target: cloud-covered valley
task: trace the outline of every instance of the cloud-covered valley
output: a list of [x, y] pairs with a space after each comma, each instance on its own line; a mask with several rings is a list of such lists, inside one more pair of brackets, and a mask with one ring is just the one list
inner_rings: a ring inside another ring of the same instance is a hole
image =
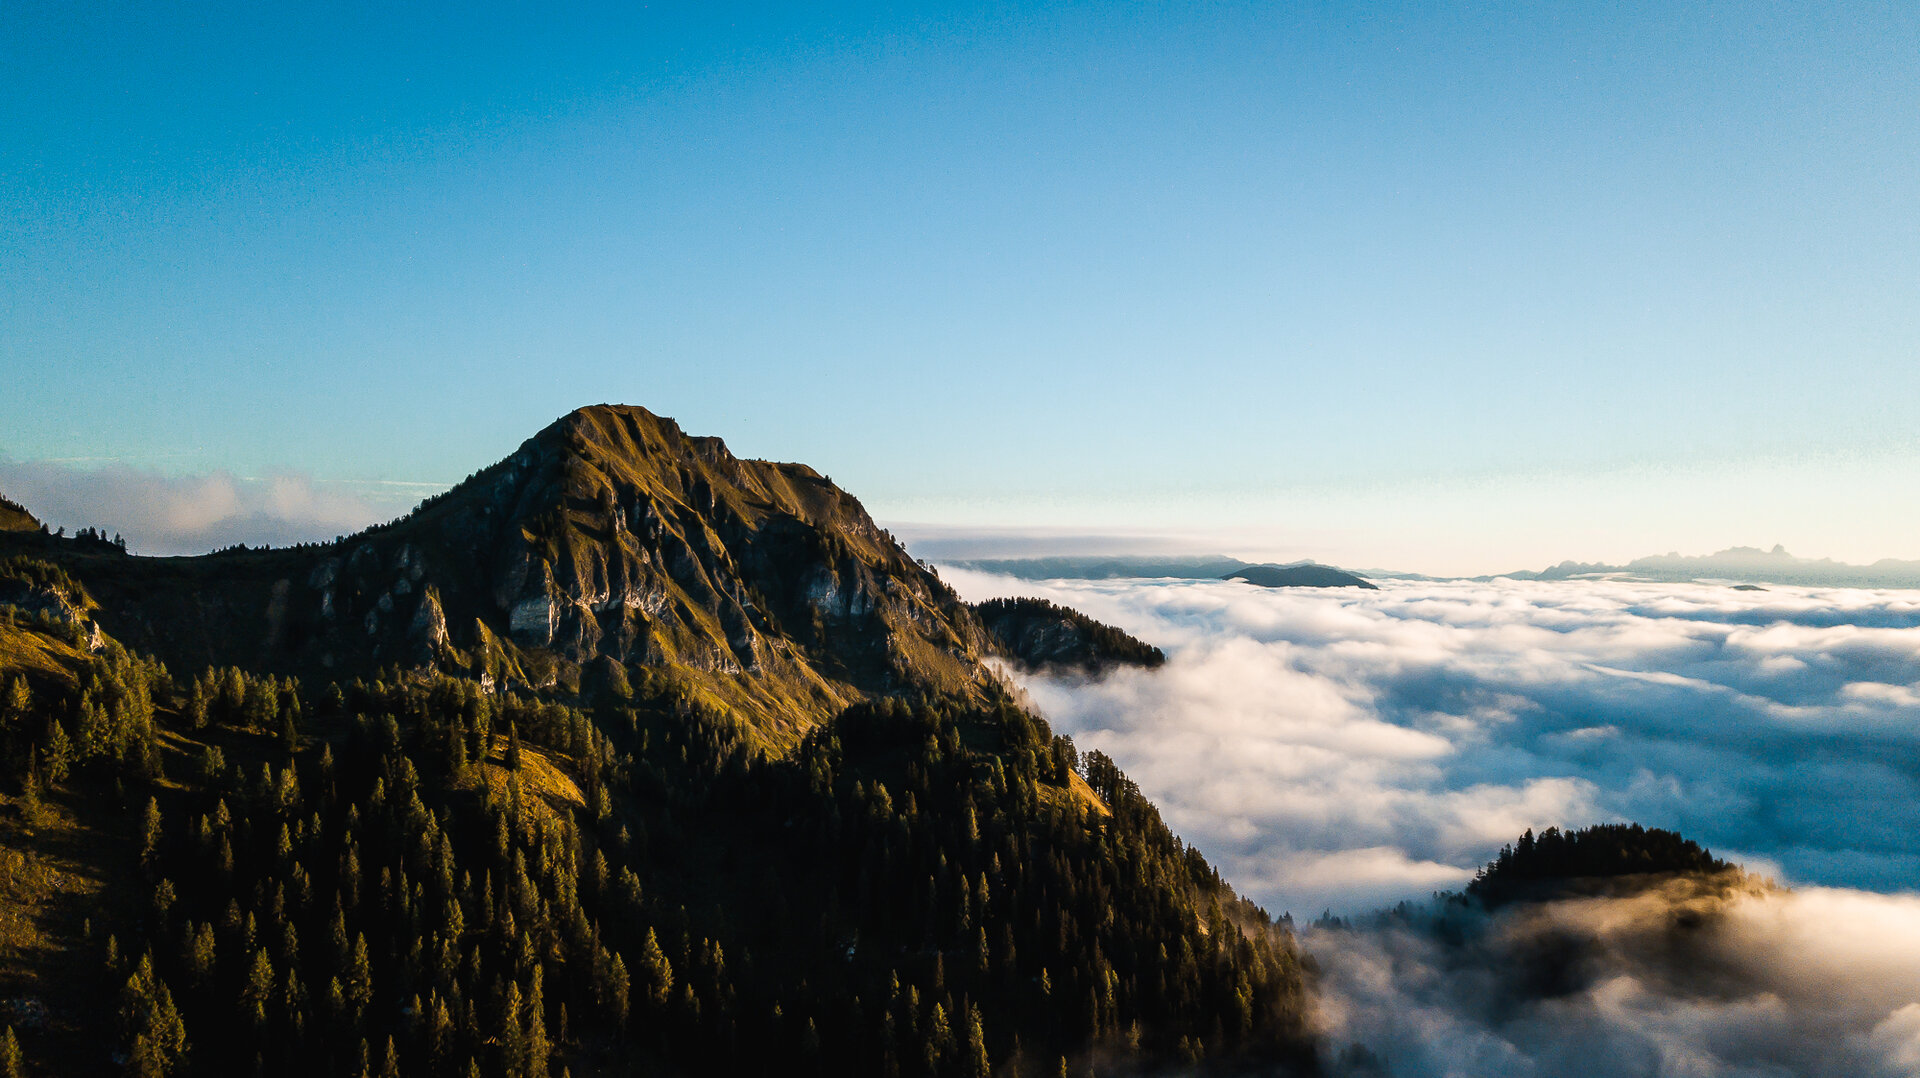
[[1849, 1078], [1913, 1078], [1920, 1065], [1920, 897], [1826, 888], [1725, 887], [1680, 881], [1627, 897], [1574, 899], [1502, 910], [1491, 918], [1468, 908], [1438, 903], [1345, 927], [1313, 926], [1303, 940], [1320, 968], [1321, 1017], [1336, 1075], [1470, 1078], [1678, 1076]]
[[1094, 684], [1033, 676], [1022, 681], [1046, 716], [1085, 747], [1107, 751], [1156, 800], [1175, 829], [1204, 849], [1243, 889], [1278, 912], [1356, 911], [1462, 884], [1521, 829], [1627, 820], [1674, 829], [1757, 871], [1798, 883], [1897, 891], [1920, 880], [1920, 592], [1785, 588], [1756, 592], [1706, 585], [1609, 582], [1383, 582], [1381, 591], [1266, 589], [1219, 581], [1022, 581], [952, 570], [946, 574], [968, 598], [1032, 592], [1085, 611], [1167, 649], [1170, 662], [1160, 671], [1122, 671]]
[[[1036, 593], [1122, 627], [1169, 653], [1160, 671], [1122, 670], [1096, 682], [1023, 675], [1020, 683], [1059, 730], [1113, 757], [1160, 806], [1168, 822], [1250, 897], [1299, 919], [1321, 972], [1319, 992], [1334, 1074], [1402, 1076], [1920, 1076], [1920, 592], [1582, 581], [1382, 582], [1380, 592], [1261, 588], [1219, 581], [1030, 581], [944, 570], [966, 598]], [[1455, 889], [1523, 830], [1616, 821], [1673, 829], [1791, 890], [1758, 884], [1708, 896], [1669, 893], [1564, 901], [1488, 914], [1426, 897]], [[1544, 953], [1561, 986], [1534, 991], [1524, 971]], [[1329, 907], [1353, 926], [1304, 924]], [[1414, 903], [1396, 916], [1369, 913], [1405, 899]]]

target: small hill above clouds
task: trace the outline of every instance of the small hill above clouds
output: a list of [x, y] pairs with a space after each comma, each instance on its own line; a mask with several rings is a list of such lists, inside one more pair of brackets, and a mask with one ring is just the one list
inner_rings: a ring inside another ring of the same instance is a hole
[[1629, 824], [1604, 824], [1565, 833], [1551, 826], [1537, 836], [1529, 829], [1516, 844], [1507, 847], [1477, 875], [1466, 891], [1490, 908], [1516, 901], [1534, 901], [1615, 890], [1620, 881], [1640, 885], [1678, 877], [1710, 877], [1733, 870], [1734, 866], [1713, 856], [1710, 851], [1672, 831]]
[[1065, 671], [1097, 676], [1123, 665], [1156, 668], [1166, 663], [1164, 652], [1118, 629], [1070, 609], [1040, 598], [1010, 598], [986, 601], [973, 606], [992, 638], [995, 652], [1029, 669]]
[[1259, 565], [1246, 567], [1226, 575], [1224, 579], [1239, 579], [1264, 587], [1313, 587], [1317, 588], [1352, 587], [1370, 590], [1378, 590], [1376, 585], [1352, 573], [1312, 563], [1297, 563], [1288, 565]]

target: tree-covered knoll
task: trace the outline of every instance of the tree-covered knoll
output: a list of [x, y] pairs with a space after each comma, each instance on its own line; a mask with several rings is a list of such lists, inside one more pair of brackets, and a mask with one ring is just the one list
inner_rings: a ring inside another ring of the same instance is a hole
[[1121, 664], [1154, 668], [1165, 663], [1165, 654], [1158, 648], [1074, 610], [1038, 597], [992, 599], [972, 607], [991, 637], [997, 652], [1031, 669], [1055, 668], [1099, 675]]
[[1712, 874], [1732, 868], [1727, 862], [1714, 858], [1708, 850], [1670, 830], [1646, 828], [1638, 824], [1603, 824], [1569, 832], [1550, 827], [1536, 836], [1530, 828], [1516, 844], [1506, 846], [1468, 885], [1467, 892], [1491, 907], [1522, 897], [1544, 897], [1563, 891], [1573, 881], [1640, 875]]

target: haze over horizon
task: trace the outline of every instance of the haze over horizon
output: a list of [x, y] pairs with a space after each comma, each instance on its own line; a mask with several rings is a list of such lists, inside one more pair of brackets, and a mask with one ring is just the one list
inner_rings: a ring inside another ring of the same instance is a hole
[[0, 492], [37, 470], [47, 487], [173, 506], [190, 522], [223, 505], [263, 541], [322, 536], [395, 513], [503, 455], [560, 413], [597, 400], [642, 404], [747, 455], [813, 463], [888, 521], [1029, 531], [1238, 537], [1246, 555], [1459, 574], [1754, 544], [1858, 563], [1920, 555], [1920, 504], [1887, 495], [1920, 482], [1909, 405], [1920, 397], [1920, 81], [1912, 59], [1920, 14], [1896, 3], [1814, 11], [1693, 4], [1598, 10], [1439, 11], [1407, 4], [1118, 10], [1098, 5], [715, 7], [113, 10], [24, 2], [0, 13]]

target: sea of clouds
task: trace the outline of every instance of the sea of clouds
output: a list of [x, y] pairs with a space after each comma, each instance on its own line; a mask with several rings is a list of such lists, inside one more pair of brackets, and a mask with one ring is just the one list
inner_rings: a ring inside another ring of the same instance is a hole
[[[1323, 968], [1321, 999], [1331, 1043], [1359, 1042], [1385, 1062], [1369, 1073], [1362, 1053], [1346, 1072], [1404, 1075], [1920, 1075], [1920, 611], [1920, 592], [1588, 581], [1383, 582], [1379, 591], [1258, 588], [1225, 581], [1024, 581], [946, 568], [942, 573], [968, 599], [1032, 593], [1081, 610], [1165, 648], [1170, 660], [1160, 671], [1123, 670], [1098, 681], [1022, 674], [1021, 684], [1057, 729], [1113, 757], [1161, 807], [1166, 820], [1251, 898], [1303, 921], [1329, 908], [1355, 926], [1307, 928], [1304, 940]], [[1367, 918], [1366, 911], [1460, 887], [1521, 830], [1617, 821], [1671, 828], [1792, 889], [1742, 889], [1715, 899], [1708, 917], [1663, 895], [1549, 904], [1437, 930], [1432, 903], [1404, 918]], [[1575, 984], [1533, 994], [1511, 990], [1515, 955], [1537, 939], [1579, 942]]]

